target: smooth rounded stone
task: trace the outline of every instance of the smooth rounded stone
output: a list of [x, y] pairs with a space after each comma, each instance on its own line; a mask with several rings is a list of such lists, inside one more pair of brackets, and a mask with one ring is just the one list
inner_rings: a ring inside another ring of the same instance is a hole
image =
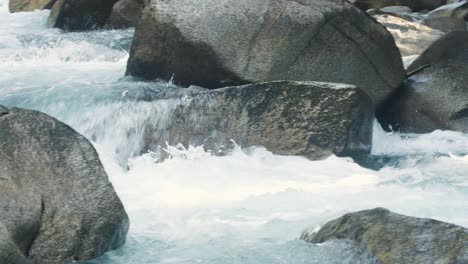
[[204, 146], [206, 150], [222, 154], [231, 149], [233, 140], [242, 147], [262, 146], [278, 155], [301, 155], [313, 160], [327, 157], [333, 154], [341, 156], [369, 153], [371, 148], [372, 126], [374, 115], [374, 108], [371, 100], [365, 92], [351, 85], [313, 82], [300, 82], [278, 81], [279, 82], [261, 83], [235, 87], [231, 87], [199, 93], [198, 95], [184, 96], [169, 117], [170, 123], [164, 127], [148, 127], [148, 147], [154, 151], [168, 143], [173, 146], [181, 143], [185, 146]]
[[468, 134], [468, 35], [467, 31], [451, 32], [435, 42], [408, 68], [408, 72], [417, 72], [409, 78], [397, 93], [384, 104], [378, 112], [379, 119], [385, 128], [392, 127], [403, 132], [426, 133], [439, 129], [460, 131]]
[[444, 264], [463, 264], [468, 263], [468, 229], [451, 224], [431, 219], [415, 218], [394, 213], [382, 208], [363, 211], [347, 214], [337, 219], [326, 223], [318, 232], [308, 231], [303, 234], [301, 238], [309, 243], [321, 243], [334, 240], [350, 240], [359, 244], [363, 250], [367, 250], [370, 254], [374, 255], [381, 264], [435, 263]]
[[468, 21], [468, 5], [467, 1], [461, 1], [446, 5], [441, 7], [429, 13], [427, 17], [422, 21], [423, 24], [430, 27], [447, 33], [449, 32], [456, 31], [467, 30], [467, 26], [466, 21]]
[[437, 8], [445, 4], [446, 4], [447, 0], [351, 0], [356, 6], [362, 10], [375, 9], [380, 9], [391, 6], [405, 6], [415, 11], [428, 10], [432, 10]]
[[105, 28], [109, 28], [114, 29], [123, 28], [136, 27], [141, 15], [145, 5], [145, 0], [120, 0], [113, 6], [111, 14], [105, 25]]
[[[39, 112], [15, 108], [11, 108], [9, 114], [0, 117], [0, 200], [0, 223], [9, 233], [0, 233], [0, 246], [8, 248], [7, 255], [18, 259], [15, 263], [24, 263], [24, 256], [31, 263], [54, 264], [93, 259], [112, 249], [116, 249], [124, 243], [129, 224], [127, 216], [121, 203], [108, 179], [97, 154], [90, 142], [71, 128], [57, 120]], [[10, 234], [10, 240], [4, 238]]]
[[413, 12], [412, 9], [406, 6], [389, 6], [380, 9], [380, 12], [387, 13], [402, 14], [409, 13]]
[[30, 11], [47, 9], [51, 9], [56, 0], [10, 0], [9, 3], [9, 9], [11, 13], [20, 12], [26, 12]]
[[443, 32], [430, 28], [419, 23], [413, 22], [390, 15], [375, 15], [374, 18], [380, 23], [387, 28], [387, 29], [393, 36], [399, 49], [401, 54], [403, 57], [408, 56], [420, 55], [424, 51], [436, 40], [445, 35]]
[[48, 19], [48, 26], [58, 28], [68, 31], [77, 31], [92, 30], [102, 28], [111, 14], [112, 8], [118, 0], [57, 0], [52, 9]]
[[392, 36], [378, 23], [346, 1], [340, 0], [308, 0], [294, 1], [274, 0], [270, 1], [258, 0], [207, 0], [203, 1], [181, 0], [152, 0], [145, 9], [136, 31], [127, 68], [127, 74], [145, 78], [171, 80], [184, 86], [197, 85], [211, 89], [242, 84], [282, 80], [335, 82], [353, 84], [368, 92], [375, 102], [379, 103], [399, 86], [405, 75], [401, 60]]

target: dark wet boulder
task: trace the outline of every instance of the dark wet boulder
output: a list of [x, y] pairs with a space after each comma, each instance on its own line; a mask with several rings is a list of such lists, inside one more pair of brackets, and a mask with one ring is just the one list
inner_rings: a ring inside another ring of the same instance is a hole
[[375, 256], [381, 264], [435, 263], [446, 264], [461, 264], [468, 263], [468, 229], [455, 225], [431, 219], [415, 218], [394, 213], [382, 208], [351, 213], [327, 223], [317, 232], [305, 232], [302, 236], [303, 240], [313, 243], [321, 243], [333, 240], [351, 240], [360, 245], [363, 250], [367, 250], [370, 254]]
[[378, 113], [379, 120], [383, 123], [386, 128], [390, 126], [403, 132], [426, 133], [439, 129], [460, 131], [468, 134], [468, 35], [467, 31], [451, 32], [434, 43], [407, 69], [412, 75], [395, 95], [390, 98], [387, 103], [382, 106]]
[[66, 30], [67, 31], [82, 31], [102, 28], [105, 24], [111, 14], [112, 8], [118, 0], [57, 0], [53, 7], [48, 20], [49, 27], [54, 27]]
[[113, 29], [122, 28], [136, 27], [141, 15], [147, 1], [148, 0], [120, 0], [113, 6], [111, 15], [107, 21], [105, 27]]
[[229, 150], [233, 140], [242, 147], [262, 146], [276, 154], [285, 155], [300, 155], [312, 159], [321, 159], [333, 154], [344, 156], [356, 154], [369, 153], [371, 147], [372, 127], [374, 108], [371, 100], [365, 92], [351, 85], [327, 83], [279, 81], [213, 90], [183, 97], [168, 117], [169, 124], [162, 126], [160, 122], [156, 127], [148, 128], [151, 132], [148, 136], [150, 148], [155, 150], [160, 146], [165, 147], [167, 143], [174, 145], [181, 143], [186, 146], [203, 146], [214, 153]]
[[[55, 119], [39, 112], [15, 108], [11, 108], [8, 113], [0, 116], [0, 190], [0, 256], [0, 263], [25, 263], [25, 258], [31, 263], [40, 263], [55, 264], [95, 258], [110, 250], [115, 249], [124, 243], [129, 223], [122, 204], [117, 196], [91, 143], [71, 128]], [[12, 260], [4, 262], [4, 258]]]
[[379, 9], [384, 8], [390, 6], [405, 6], [410, 8], [414, 11], [428, 10], [432, 10], [437, 8], [447, 3], [447, 0], [351, 0], [356, 6], [363, 10], [374, 9]]
[[137, 27], [127, 68], [127, 74], [148, 79], [158, 79], [171, 80], [184, 86], [197, 85], [211, 89], [235, 85], [282, 80], [335, 82], [353, 84], [368, 92], [375, 102], [379, 103], [399, 86], [405, 75], [397, 48], [391, 35], [385, 28], [348, 2], [343, 0], [304, 0], [294, 1], [278, 0], [274, 1], [254, 0], [206, 0], [202, 1], [182, 0], [152, 0], [145, 9]]
[[17, 12], [25, 12], [30, 11], [47, 9], [51, 9], [56, 0], [10, 0], [9, 3], [9, 8], [10, 12], [14, 13]]

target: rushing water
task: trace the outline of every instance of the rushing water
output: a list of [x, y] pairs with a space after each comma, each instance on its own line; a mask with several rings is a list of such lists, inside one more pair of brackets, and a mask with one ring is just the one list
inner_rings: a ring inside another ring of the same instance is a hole
[[13, 14], [7, 13], [7, 0], [0, 0], [0, 104], [39, 110], [58, 118], [82, 133], [94, 143], [110, 177], [130, 216], [132, 222], [127, 244], [120, 249], [90, 263], [144, 264], [149, 263], [349, 263], [372, 263], [368, 257], [349, 244], [335, 242], [318, 245], [307, 244], [298, 239], [303, 230], [315, 227], [346, 212], [377, 207], [385, 207], [396, 212], [419, 217], [430, 217], [468, 227], [468, 135], [449, 131], [439, 131], [423, 135], [388, 134], [375, 124], [373, 155], [364, 163], [377, 170], [365, 169], [349, 158], [330, 157], [322, 161], [310, 161], [304, 158], [274, 155], [260, 147], [252, 149], [235, 149], [229, 156], [215, 157], [199, 148], [183, 149], [169, 146], [166, 150], [172, 155], [171, 159], [158, 164], [153, 153], [141, 153], [144, 125], [164, 126], [168, 112], [177, 104], [177, 99], [155, 101], [143, 100], [168, 91], [177, 92], [181, 90], [167, 83], [145, 83], [123, 77], [133, 30], [68, 33], [46, 28], [47, 11]]

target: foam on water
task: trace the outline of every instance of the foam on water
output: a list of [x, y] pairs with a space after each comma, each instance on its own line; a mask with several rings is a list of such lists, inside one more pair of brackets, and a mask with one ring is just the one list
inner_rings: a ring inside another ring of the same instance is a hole
[[430, 217], [468, 227], [468, 134], [448, 131], [438, 131], [424, 135], [387, 133], [375, 124], [372, 157], [382, 163], [379, 170], [366, 169], [349, 158], [330, 157], [321, 161], [310, 161], [304, 158], [274, 155], [264, 148], [236, 149], [226, 156], [216, 157], [196, 146], [186, 149], [176, 146], [169, 146], [165, 149], [172, 157], [161, 163], [154, 154], [142, 152], [146, 126], [163, 127], [169, 122], [168, 115], [180, 101], [179, 97], [155, 101], [133, 99], [180, 89], [168, 83], [144, 83], [123, 77], [133, 30], [99, 31], [84, 33], [66, 33], [44, 26], [49, 11], [13, 14], [6, 12], [7, 1], [0, 0], [0, 104], [23, 107], [43, 111], [71, 125], [94, 143], [109, 175], [129, 214], [132, 223], [127, 244], [120, 249], [90, 263], [142, 264], [153, 263], [373, 263], [371, 258], [344, 241], [311, 246], [298, 239], [303, 230], [319, 226], [328, 220], [350, 211], [381, 207], [412, 216]]

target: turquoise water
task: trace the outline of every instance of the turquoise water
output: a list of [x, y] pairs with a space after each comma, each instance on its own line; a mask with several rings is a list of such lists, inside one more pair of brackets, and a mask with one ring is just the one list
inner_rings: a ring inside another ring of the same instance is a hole
[[302, 231], [319, 226], [326, 221], [351, 211], [376, 207], [385, 207], [396, 212], [419, 217], [430, 217], [468, 227], [468, 135], [449, 131], [438, 131], [423, 135], [386, 134], [376, 123], [374, 130], [374, 155], [359, 163], [368, 165], [375, 170], [362, 167], [351, 159], [334, 157], [321, 161], [310, 161], [304, 158], [273, 155], [264, 148], [245, 149], [237, 148], [228, 156], [214, 157], [200, 148], [185, 149], [170, 145], [165, 149], [173, 157], [160, 164], [152, 153], [145, 153], [143, 147], [144, 128], [149, 125], [163, 127], [167, 122], [168, 113], [179, 103], [179, 99], [152, 101], [148, 100], [168, 91], [178, 93], [180, 89], [166, 82], [147, 83], [123, 77], [133, 30], [99, 31], [84, 33], [64, 33], [58, 30], [45, 28], [48, 11], [13, 14], [7, 13], [7, 1], [0, 0], [0, 103], [10, 107], [15, 106], [43, 111], [70, 125], [90, 139], [96, 147], [109, 175], [129, 214], [132, 222], [127, 244], [120, 249], [90, 263], [144, 264], [149, 263], [336, 263], [373, 263], [370, 258], [348, 243], [306, 244], [298, 239]]

